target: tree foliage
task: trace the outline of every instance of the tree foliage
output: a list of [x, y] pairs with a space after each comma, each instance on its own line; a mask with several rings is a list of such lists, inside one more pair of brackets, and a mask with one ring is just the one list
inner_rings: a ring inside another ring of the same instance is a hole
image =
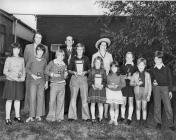
[[[121, 58], [124, 53], [131, 48], [134, 50], [138, 50], [136, 55], [143, 55], [145, 56], [148, 52], [147, 59], [151, 59], [151, 55], [156, 49], [163, 50], [167, 54], [175, 58], [176, 42], [176, 2], [172, 1], [111, 1], [108, 0], [104, 1], [96, 1], [100, 6], [108, 10], [105, 15], [112, 17], [126, 15], [126, 24], [117, 32], [111, 30], [107, 23], [103, 24], [102, 32], [102, 36], [106, 36], [111, 38], [113, 43], [110, 49], [110, 51], [114, 53], [115, 56]], [[171, 59], [166, 59], [169, 60]]]

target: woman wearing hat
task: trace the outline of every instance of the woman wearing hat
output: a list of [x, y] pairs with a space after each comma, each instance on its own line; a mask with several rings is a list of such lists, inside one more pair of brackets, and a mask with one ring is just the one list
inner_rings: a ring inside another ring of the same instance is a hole
[[[104, 67], [105, 71], [106, 69], [106, 74], [108, 75], [110, 69], [110, 65], [113, 61], [112, 55], [108, 52], [107, 53], [107, 48], [110, 46], [111, 42], [109, 38], [103, 38], [99, 39], [96, 43], [95, 46], [98, 50], [98, 52], [94, 54], [93, 53], [92, 60], [92, 65], [91, 65], [93, 68], [93, 63], [95, 58], [99, 56], [100, 57], [103, 59]], [[104, 116], [107, 120], [108, 116], [108, 104], [104, 104]]]

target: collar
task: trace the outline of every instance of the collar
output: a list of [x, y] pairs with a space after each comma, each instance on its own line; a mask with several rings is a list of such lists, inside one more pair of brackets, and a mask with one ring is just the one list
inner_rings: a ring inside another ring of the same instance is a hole
[[164, 67], [166, 66], [162, 63], [161, 65], [155, 65], [154, 68], [158, 68], [159, 69], [163, 67]]
[[65, 64], [62, 60], [59, 64], [55, 58], [54, 61], [53, 59], [54, 64], [62, 65], [66, 65]]
[[126, 61], [125, 66], [128, 64], [132, 65], [133, 66], [134, 66], [134, 62], [128, 63]]
[[67, 47], [68, 52], [69, 51], [73, 51], [72, 50], [73, 47]]

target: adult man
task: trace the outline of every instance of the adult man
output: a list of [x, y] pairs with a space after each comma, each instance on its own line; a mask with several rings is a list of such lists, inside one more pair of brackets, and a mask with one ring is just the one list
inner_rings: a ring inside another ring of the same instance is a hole
[[[34, 35], [33, 39], [33, 43], [31, 44], [26, 45], [24, 52], [24, 55], [25, 65], [30, 61], [32, 60], [30, 59], [34, 59], [36, 55], [36, 47], [41, 43], [42, 39], [42, 35], [38, 32], [37, 31]], [[30, 100], [29, 102], [30, 97], [29, 99], [30, 91], [30, 78], [28, 77], [30, 77], [27, 73], [26, 82], [26, 91], [25, 96], [24, 109], [24, 113], [28, 113], [29, 111], [29, 106]], [[48, 51], [48, 49], [46, 45], [45, 47], [46, 51], [44, 55], [44, 58], [48, 61], [49, 56]]]
[[[76, 56], [76, 52], [74, 46], [73, 48], [74, 40], [72, 36], [67, 36], [65, 41], [66, 47], [67, 48], [60, 48], [64, 50], [65, 54], [65, 56], [64, 61], [67, 66], [69, 65], [71, 59], [75, 54]], [[66, 80], [66, 85], [65, 100], [65, 111], [63, 112], [68, 113], [69, 106], [70, 100], [70, 92], [71, 94], [70, 90], [71, 90], [69, 85], [70, 83], [71, 74], [69, 74], [67, 79]]]

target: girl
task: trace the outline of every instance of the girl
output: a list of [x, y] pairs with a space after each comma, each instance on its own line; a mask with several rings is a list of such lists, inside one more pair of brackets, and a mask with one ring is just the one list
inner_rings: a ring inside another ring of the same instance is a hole
[[65, 89], [65, 79], [67, 75], [67, 67], [65, 63], [63, 62], [64, 56], [64, 52], [63, 50], [59, 50], [57, 51], [56, 52], [56, 59], [55, 59], [51, 61], [50, 62], [46, 68], [46, 70], [45, 70], [47, 75], [50, 76], [50, 82], [51, 80], [50, 89], [50, 97], [49, 108], [49, 112], [46, 118], [46, 120], [51, 121], [57, 121], [59, 122], [64, 119], [64, 107]]
[[7, 81], [5, 83], [3, 95], [3, 98], [6, 99], [6, 119], [5, 121], [7, 125], [12, 125], [12, 122], [10, 118], [10, 114], [11, 110], [12, 102], [14, 99], [15, 116], [14, 121], [21, 123], [23, 122], [20, 116], [20, 99], [21, 101], [24, 97], [24, 87], [23, 82], [25, 79], [25, 73], [24, 58], [20, 57], [20, 53], [21, 49], [20, 44], [16, 43], [14, 43], [10, 46], [12, 46], [12, 56], [7, 58], [5, 62], [4, 68], [3, 72], [6, 77]]
[[36, 120], [41, 121], [41, 116], [44, 116], [45, 114], [45, 103], [44, 90], [47, 89], [48, 85], [47, 77], [44, 73], [44, 71], [46, 67], [47, 63], [45, 58], [43, 58], [43, 56], [45, 53], [45, 47], [41, 44], [39, 44], [36, 48], [36, 54], [35, 58], [28, 62], [26, 66], [26, 71], [30, 76], [30, 105], [29, 118], [25, 121], [27, 122], [34, 121], [33, 117], [37, 118], [36, 119]]
[[[110, 46], [111, 42], [109, 38], [103, 38], [99, 39], [96, 43], [95, 46], [98, 50], [94, 55], [93, 53], [92, 60], [92, 66], [93, 68], [93, 63], [95, 58], [99, 56], [100, 57], [103, 59], [104, 68], [106, 71], [107, 76], [108, 74], [110, 69], [110, 65], [113, 61], [112, 54], [107, 51], [108, 47]], [[108, 106], [109, 108], [108, 104], [104, 104], [104, 118], [107, 119], [108, 117]]]
[[92, 69], [89, 74], [88, 81], [88, 85], [89, 83], [90, 88], [88, 96], [88, 102], [91, 103], [91, 108], [92, 122], [96, 122], [95, 115], [95, 106], [96, 102], [98, 104], [99, 116], [99, 123], [102, 120], [103, 116], [103, 103], [107, 102], [106, 101], [106, 93], [105, 89], [106, 81], [106, 72], [103, 68], [103, 62], [102, 58], [98, 56], [98, 57], [94, 59], [93, 65], [94, 65]]
[[150, 101], [151, 92], [152, 88], [150, 75], [149, 73], [145, 71], [146, 64], [146, 60], [143, 58], [139, 58], [137, 61], [137, 63], [138, 71], [134, 73], [131, 79], [130, 84], [132, 86], [134, 86], [134, 90], [136, 102], [136, 115], [138, 123], [139, 124], [141, 111], [141, 107], [142, 105], [142, 110], [143, 118], [142, 125], [144, 125], [146, 124], [147, 110], [147, 102]]
[[124, 98], [124, 103], [121, 107], [121, 117], [120, 121], [123, 122], [125, 119], [126, 103], [128, 99], [128, 106], [129, 104], [128, 111], [128, 118], [126, 123], [129, 125], [131, 124], [132, 120], [133, 109], [134, 109], [133, 105], [133, 101], [134, 93], [133, 88], [134, 87], [130, 86], [130, 82], [132, 74], [136, 71], [137, 68], [135, 66], [133, 61], [134, 59], [133, 53], [131, 52], [127, 52], [125, 57], [126, 63], [122, 65], [121, 69], [122, 75], [124, 75], [126, 83], [126, 87], [123, 88], [122, 91]]
[[121, 90], [121, 88], [125, 87], [126, 84], [124, 78], [120, 75], [119, 71], [119, 67], [118, 62], [114, 61], [116, 62], [111, 63], [110, 67], [111, 67], [109, 75], [107, 77], [107, 85], [106, 92], [107, 100], [106, 102], [110, 104], [110, 113], [111, 121], [110, 119], [109, 124], [113, 124], [114, 122], [114, 125], [118, 125], [117, 118], [118, 120], [119, 108], [119, 104], [123, 104], [123, 98]]

